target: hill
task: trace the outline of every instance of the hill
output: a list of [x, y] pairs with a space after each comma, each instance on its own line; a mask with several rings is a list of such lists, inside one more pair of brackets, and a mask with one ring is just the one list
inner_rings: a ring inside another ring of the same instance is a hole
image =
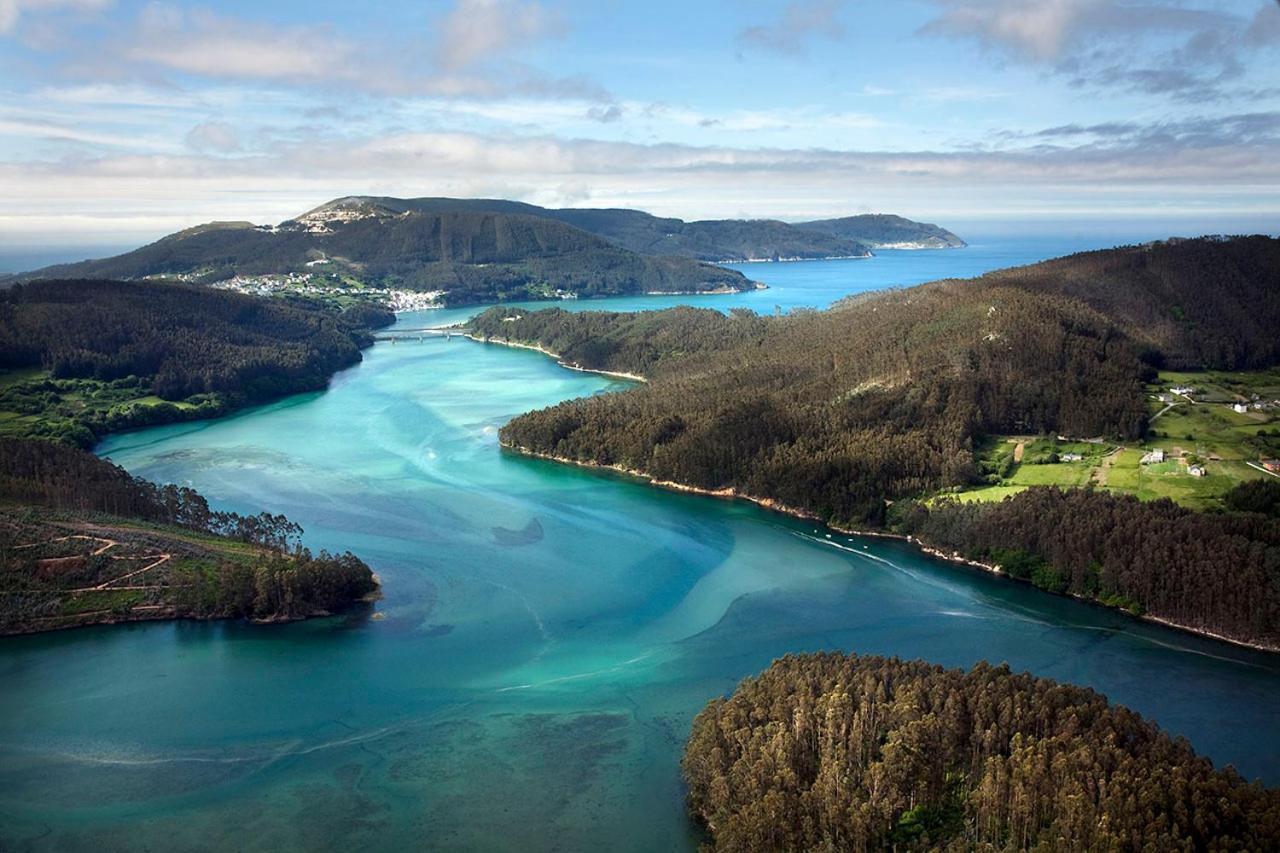
[[323, 389], [334, 372], [360, 362], [362, 349], [373, 342], [367, 327], [388, 324], [395, 318], [388, 312], [363, 305], [341, 313], [306, 301], [269, 300], [194, 286], [141, 282], [75, 280], [31, 282], [0, 293], [0, 435], [54, 438], [87, 447], [108, 432], [160, 423], [220, 415], [233, 408], [297, 392]]
[[[651, 381], [625, 393], [566, 403], [518, 418], [503, 428], [504, 441], [533, 452], [637, 470], [661, 480], [771, 499], [840, 526], [882, 522], [885, 502], [975, 480], [975, 441], [991, 433], [1060, 434], [1131, 440], [1145, 436], [1149, 414], [1143, 384], [1159, 362], [1200, 356], [1212, 367], [1221, 359], [1262, 366], [1280, 359], [1274, 328], [1280, 327], [1280, 240], [1259, 238], [1207, 239], [1090, 253], [965, 281], [946, 281], [851, 299], [824, 312], [802, 312], [777, 318], [681, 309], [637, 315], [489, 310], [471, 323], [478, 336], [539, 344], [578, 366], [644, 375]], [[1178, 298], [1184, 321], [1164, 331], [1147, 320]], [[1110, 271], [1103, 280], [1086, 272], [1101, 268]], [[1237, 312], [1251, 310], [1249, 321], [1237, 323]]]
[[[640, 375], [649, 381], [624, 392], [576, 400], [517, 417], [500, 430], [501, 441], [513, 450], [565, 461], [614, 468], [709, 493], [741, 496], [841, 528], [892, 528], [989, 561], [994, 542], [942, 534], [947, 517], [968, 528], [980, 513], [943, 515], [931, 527], [902, 528], [912, 500], [988, 481], [988, 435], [1102, 436], [1114, 444], [1144, 441], [1151, 415], [1146, 386], [1160, 361], [1200, 352], [1258, 364], [1271, 360], [1280, 316], [1273, 282], [1280, 239], [1241, 238], [1229, 241], [1211, 239], [1108, 250], [965, 281], [946, 281], [849, 299], [830, 309], [773, 317], [686, 308], [640, 314], [576, 314], [491, 308], [470, 323], [476, 338], [538, 345], [576, 366]], [[1205, 569], [1200, 584], [1170, 589], [1158, 580], [1160, 542], [1130, 537], [1134, 548], [1091, 552], [1113, 582], [1091, 585], [1095, 567], [1060, 566], [1073, 580], [1061, 590], [1136, 609], [1201, 630], [1274, 645], [1280, 635], [1280, 584], [1264, 574], [1224, 597], [1221, 573]], [[1154, 332], [1145, 319], [1168, 295], [1186, 296], [1183, 324], [1170, 336]], [[1010, 528], [1009, 540], [1050, 561], [1056, 556], [1029, 525], [1025, 537]], [[1239, 540], [1260, 553], [1275, 548], [1274, 531], [1267, 527]], [[1216, 596], [1228, 604], [1197, 616], [1182, 605]], [[1087, 274], [1064, 275], [1076, 265], [1113, 270], [1103, 285]], [[1251, 323], [1235, 326], [1228, 305], [1254, 305]], [[1121, 507], [1113, 513], [1155, 527], [1165, 522]], [[1088, 529], [1086, 521], [1072, 522], [1073, 503], [1058, 517], [1063, 530]], [[1213, 258], [1234, 264], [1232, 275], [1218, 274]]]
[[856, 216], [796, 223], [797, 228], [832, 235], [842, 239], [855, 240], [873, 248], [897, 248], [920, 249], [959, 248], [967, 244], [956, 235], [934, 224], [916, 222], [896, 215], [880, 214], [865, 214]]
[[1105, 251], [1081, 253], [1029, 266], [992, 272], [980, 279], [995, 285], [1007, 284], [1030, 292], [1069, 297], [1104, 312], [1123, 332], [1148, 351], [1160, 365], [1173, 369], [1258, 369], [1280, 364], [1280, 334], [1275, 333], [1280, 312], [1280, 239], [1258, 237], [1178, 239]]
[[694, 720], [683, 761], [691, 811], [709, 828], [712, 850], [1265, 850], [1280, 846], [1280, 791], [1245, 782], [1233, 769], [1217, 770], [1180, 738], [1172, 738], [1133, 712], [1090, 690], [980, 663], [969, 671], [943, 669], [923, 662], [829, 653], [779, 659], [759, 677], [744, 681], [730, 698], [713, 700]]
[[889, 215], [868, 215], [816, 222], [793, 224], [771, 219], [739, 219], [687, 221], [671, 217], [658, 217], [640, 210], [612, 208], [547, 208], [520, 202], [495, 199], [352, 197], [333, 201], [329, 205], [370, 204], [400, 213], [411, 211], [430, 214], [486, 212], [550, 218], [604, 238], [631, 251], [648, 255], [673, 255], [713, 262], [739, 262], [759, 260], [869, 257], [872, 249], [912, 244], [926, 249], [963, 246], [963, 241], [943, 228]]
[[285, 621], [338, 612], [375, 593], [378, 584], [368, 566], [352, 555], [312, 554], [296, 544], [301, 528], [278, 515], [245, 516], [211, 510], [204, 498], [190, 489], [155, 485], [78, 449], [43, 441], [0, 439], [0, 635], [114, 622], [176, 618], [248, 618], [260, 621]]
[[647, 254], [675, 254], [709, 261], [732, 262], [829, 258], [863, 258], [871, 256], [871, 246], [859, 240], [828, 233], [808, 232], [779, 220], [705, 220], [688, 222], [673, 218], [659, 218], [640, 211], [609, 209], [548, 210], [546, 214], [596, 234], [635, 251]]
[[113, 258], [50, 267], [18, 278], [170, 278], [206, 284], [235, 278], [288, 277], [322, 287], [363, 286], [435, 293], [441, 303], [453, 305], [565, 296], [598, 296], [643, 293], [725, 292], [750, 289], [755, 286], [739, 273], [682, 257], [643, 256], [551, 218], [515, 213], [465, 210], [431, 211], [391, 200], [350, 198], [337, 200], [277, 226], [261, 227], [239, 222], [213, 223], [173, 234], [147, 246]]

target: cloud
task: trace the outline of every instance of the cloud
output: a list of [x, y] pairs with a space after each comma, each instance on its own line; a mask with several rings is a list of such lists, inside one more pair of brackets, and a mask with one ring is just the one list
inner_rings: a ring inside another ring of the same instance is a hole
[[113, 5], [113, 0], [0, 0], [0, 34], [8, 34], [14, 31], [21, 17], [26, 13], [65, 10], [98, 11]]
[[400, 192], [443, 185], [471, 187], [496, 182], [537, 188], [591, 185], [629, 186], [647, 194], [661, 188], [686, 200], [708, 186], [730, 185], [746, 196], [770, 186], [809, 187], [832, 181], [823, 194], [848, 193], [850, 185], [959, 186], [1006, 184], [1051, 195], [1060, 184], [1073, 184], [1093, 192], [1127, 182], [1174, 193], [1189, 182], [1210, 182], [1265, 193], [1280, 207], [1280, 113], [1268, 112], [1150, 124], [1127, 122], [1061, 126], [1023, 135], [1024, 144], [986, 151], [919, 151], [901, 152], [654, 144], [520, 135], [446, 132], [404, 132], [357, 139], [315, 137], [282, 144], [269, 152], [232, 157], [125, 155], [22, 165], [32, 173], [26, 180], [121, 181], [120, 190], [135, 182], [210, 181], [222, 190], [246, 187], [263, 197], [282, 182], [308, 186], [397, 187]]
[[356, 60], [356, 48], [326, 28], [298, 26], [290, 27], [273, 27], [220, 16], [204, 10], [188, 12], [170, 6], [152, 4], [141, 14], [137, 33], [124, 52], [127, 58], [183, 72], [207, 76], [294, 81], [355, 79], [363, 75]]
[[[204, 78], [368, 93], [381, 96], [503, 97], [525, 95], [610, 101], [610, 95], [584, 76], [552, 77], [515, 59], [526, 46], [559, 32], [560, 20], [536, 3], [519, 0], [459, 0], [438, 22], [436, 40], [430, 30], [387, 38], [355, 38], [327, 25], [279, 25], [158, 2], [149, 3], [133, 22], [104, 45], [82, 51], [62, 72], [98, 81], [112, 77], [154, 79], [158, 73], [172, 72]], [[85, 3], [103, 0], [60, 0]]]
[[1210, 118], [1200, 117], [1144, 123], [1128, 121], [1107, 122], [1088, 125], [1076, 123], [1052, 127], [1028, 134], [1004, 134], [1005, 139], [1051, 140], [1052, 144], [1071, 145], [1079, 152], [1087, 149], [1134, 150], [1191, 150], [1207, 148], [1241, 148], [1257, 145], [1264, 146], [1280, 144], [1280, 112], [1254, 112]]
[[1280, 2], [1276, 3], [1266, 3], [1258, 11], [1245, 35], [1245, 39], [1248, 44], [1255, 46], [1275, 45], [1280, 42]]
[[458, 70], [504, 58], [507, 53], [528, 43], [538, 41], [562, 31], [562, 21], [537, 3], [514, 0], [458, 0], [456, 7], [441, 21], [437, 54], [440, 65], [447, 70]]
[[241, 146], [239, 137], [235, 129], [227, 123], [215, 121], [209, 121], [197, 125], [190, 130], [185, 138], [186, 145], [196, 151], [230, 153], [239, 150]]
[[598, 106], [594, 106], [588, 109], [587, 113], [587, 117], [595, 121], [603, 123], [612, 123], [620, 120], [623, 116], [623, 109], [614, 103], [606, 107]]
[[811, 39], [818, 37], [837, 39], [845, 33], [838, 17], [843, 3], [839, 0], [791, 0], [785, 8], [780, 19], [771, 23], [749, 26], [738, 32], [738, 42], [742, 45], [793, 55], [803, 53]]
[[1193, 101], [1230, 95], [1227, 85], [1245, 76], [1247, 54], [1276, 44], [1269, 36], [1278, 15], [1271, 0], [1253, 18], [1223, 10], [1219, 5], [1191, 5], [1180, 2], [1130, 2], [1119, 0], [931, 0], [941, 11], [919, 30], [923, 34], [976, 41], [986, 49], [1015, 61], [1046, 67], [1080, 87], [1111, 87]]
[[333, 197], [354, 194], [435, 195], [520, 198], [538, 204], [561, 205], [589, 200], [595, 206], [631, 206], [680, 217], [759, 216], [812, 219], [867, 208], [944, 221], [961, 216], [1124, 216], [1145, 220], [1173, 211], [1198, 214], [1208, 230], [1228, 228], [1223, 217], [1249, 216], [1253, 222], [1274, 222], [1280, 211], [1280, 114], [1260, 113], [1182, 121], [1175, 126], [1126, 122], [1065, 125], [1032, 134], [1006, 135], [1004, 148], [972, 151], [867, 151], [660, 144], [479, 133], [405, 132], [350, 139], [318, 135], [232, 155], [134, 153], [41, 162], [0, 162], [0, 233], [22, 233], [32, 240], [62, 230], [62, 240], [113, 237], [140, 241], [214, 218], [278, 222]]
[[0, 137], [21, 137], [38, 139], [56, 143], [62, 143], [133, 150], [164, 150], [173, 147], [164, 141], [139, 139], [134, 136], [82, 127], [76, 122], [63, 122], [20, 119], [0, 119]]

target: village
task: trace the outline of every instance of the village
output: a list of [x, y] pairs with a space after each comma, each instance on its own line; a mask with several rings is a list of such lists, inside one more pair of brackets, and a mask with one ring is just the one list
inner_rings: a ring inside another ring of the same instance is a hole
[[[303, 273], [291, 273], [254, 276], [238, 276], [211, 284], [213, 288], [260, 296], [303, 296], [333, 303], [341, 306], [357, 302], [371, 302], [384, 305], [395, 313], [439, 308], [444, 291], [415, 291], [395, 289], [374, 289], [336, 279], [330, 275], [309, 272]], [[313, 260], [308, 266], [321, 263]]]
[[1242, 481], [1280, 476], [1280, 370], [1254, 372], [1161, 373], [1147, 389], [1151, 415], [1147, 436], [1141, 441], [1119, 442], [1102, 437], [1038, 436], [994, 436], [977, 452], [979, 471], [986, 483], [974, 488], [944, 492], [942, 496], [968, 501], [1000, 500], [1034, 485], [1091, 486], [1148, 499], [1168, 498], [1187, 506], [1203, 509], [1219, 507], [1221, 495]]

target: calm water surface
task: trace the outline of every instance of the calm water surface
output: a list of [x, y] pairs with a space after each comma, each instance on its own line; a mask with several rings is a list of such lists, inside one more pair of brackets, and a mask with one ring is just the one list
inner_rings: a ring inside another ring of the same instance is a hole
[[[1198, 749], [1251, 775], [1280, 783], [1280, 660], [1167, 631], [931, 560], [900, 544], [835, 536], [745, 505], [658, 491], [624, 479], [501, 454], [497, 427], [522, 410], [624, 387], [608, 379], [564, 370], [533, 352], [439, 339], [377, 346], [324, 393], [300, 396], [216, 422], [165, 427], [114, 437], [99, 450], [138, 475], [195, 485], [219, 505], [244, 511], [281, 510], [304, 525], [311, 548], [352, 549], [376, 567], [386, 588], [375, 614], [272, 627], [231, 624], [155, 624], [91, 629], [0, 641], [0, 850], [180, 849], [692, 849], [698, 837], [684, 816], [677, 760], [692, 714], [785, 652], [834, 649], [925, 658], [956, 667], [984, 659], [1094, 687], [1188, 737]], [[1027, 254], [996, 260], [962, 250], [860, 261], [750, 266], [753, 275], [777, 283], [760, 310], [826, 304], [843, 293], [1035, 259]], [[448, 311], [403, 317], [406, 328], [429, 324]]]

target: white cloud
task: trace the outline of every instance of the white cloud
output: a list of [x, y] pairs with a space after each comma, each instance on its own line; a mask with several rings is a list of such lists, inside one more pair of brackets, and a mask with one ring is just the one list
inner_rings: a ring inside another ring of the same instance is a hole
[[[999, 44], [1030, 58], [1046, 61], [1059, 59], [1066, 44], [1082, 23], [1108, 6], [1117, 6], [1107, 0], [1041, 0], [1032, 4], [1021, 0], [939, 0], [944, 7], [943, 14], [927, 26], [927, 30], [942, 33], [975, 36], [993, 44]], [[1142, 20], [1143, 11], [1134, 8], [1135, 20]]]
[[136, 136], [84, 128], [73, 124], [62, 124], [46, 121], [17, 119], [13, 120], [0, 120], [0, 137], [23, 137], [63, 143], [74, 143], [87, 145], [136, 150], [169, 150], [172, 146], [162, 141], [140, 139]]
[[384, 96], [418, 95], [504, 97], [515, 94], [586, 98], [601, 102], [609, 99], [599, 86], [584, 77], [551, 77], [513, 59], [525, 46], [559, 32], [559, 19], [535, 3], [512, 0], [458, 0], [454, 8], [440, 19], [433, 51], [430, 30], [374, 40], [353, 38], [321, 25], [276, 25], [159, 3], [148, 5], [113, 57], [106, 57], [87, 70], [98, 75], [126, 70], [168, 70], [206, 78], [361, 91]]
[[326, 28], [312, 27], [271, 27], [219, 16], [207, 11], [185, 12], [173, 7], [153, 3], [141, 15], [137, 34], [125, 53], [128, 58], [180, 71], [209, 76], [303, 81], [349, 79], [355, 75], [353, 47]]
[[13, 32], [22, 16], [26, 13], [65, 10], [98, 11], [113, 5], [114, 0], [0, 0], [0, 34], [7, 34]]
[[[1010, 215], [1029, 210], [1081, 213], [1157, 212], [1177, 208], [1280, 214], [1280, 115], [1247, 114], [1168, 126], [1127, 125], [1053, 128], [1001, 150], [894, 152], [653, 144], [468, 133], [400, 133], [354, 140], [314, 138], [279, 146], [267, 154], [212, 155], [134, 154], [43, 163], [0, 163], [0, 181], [10, 190], [0, 201], [0, 221], [30, 216], [33, 222], [54, 222], [59, 217], [89, 217], [101, 233], [117, 233], [119, 217], [166, 218], [166, 231], [213, 219], [282, 220], [329, 198], [349, 194], [436, 195], [517, 197], [537, 203], [637, 207], [684, 217], [758, 215], [793, 217], [847, 213], [851, 205], [918, 215]], [[82, 237], [91, 229], [75, 218]]]
[[455, 71], [498, 59], [530, 42], [537, 41], [562, 30], [562, 21], [537, 3], [518, 0], [458, 0], [454, 9], [441, 22], [438, 43], [438, 59], [443, 68]]
[[238, 151], [241, 147], [239, 136], [234, 128], [225, 122], [209, 121], [197, 125], [190, 130], [185, 138], [187, 146], [197, 151], [207, 151], [223, 153]]
[[1276, 45], [1266, 34], [1275, 24], [1274, 2], [1251, 15], [1237, 13], [1240, 8], [1199, 0], [1184, 3], [1177, 0], [1034, 0], [931, 0], [941, 12], [921, 28], [921, 33], [973, 40], [987, 48], [1019, 61], [1046, 66], [1078, 86], [1116, 87], [1199, 102], [1232, 94], [1226, 85], [1245, 76], [1245, 53]]

